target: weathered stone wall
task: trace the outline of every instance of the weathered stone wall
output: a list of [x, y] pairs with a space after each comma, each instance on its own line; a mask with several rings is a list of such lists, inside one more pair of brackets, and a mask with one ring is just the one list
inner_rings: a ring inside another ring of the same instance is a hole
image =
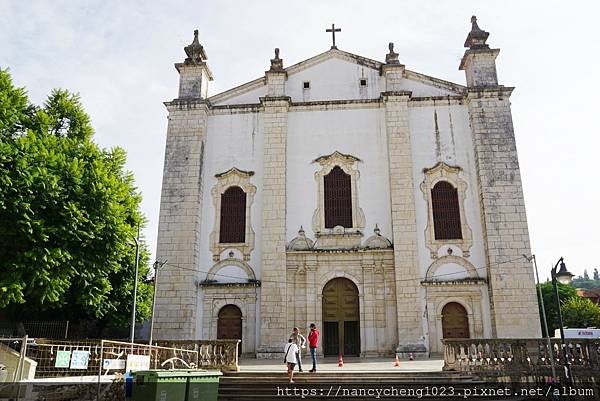
[[[394, 354], [397, 344], [396, 310], [395, 293], [395, 278], [393, 253], [391, 249], [375, 250], [315, 251], [287, 251], [287, 317], [286, 326], [290, 332], [292, 327], [299, 327], [302, 333], [306, 334], [310, 323], [316, 323], [324, 336], [322, 324], [323, 298], [323, 289], [330, 280], [340, 277], [347, 278], [357, 286], [359, 294], [360, 344], [361, 356], [388, 356]], [[318, 349], [319, 356], [323, 354], [324, 337], [322, 337]]]
[[498, 87], [470, 88], [467, 96], [475, 153], [476, 168], [478, 175], [482, 219], [484, 226], [484, 240], [486, 252], [491, 303], [492, 331], [493, 336], [499, 338], [537, 337], [541, 336], [537, 298], [532, 266], [523, 256], [531, 254], [523, 193], [509, 101], [512, 88]]
[[178, 100], [168, 103], [169, 117], [162, 188], [157, 253], [157, 259], [169, 262], [159, 270], [155, 317], [155, 339], [196, 339], [197, 309], [197, 263], [200, 243], [199, 238], [201, 218], [203, 142], [205, 138], [208, 107], [204, 100]]

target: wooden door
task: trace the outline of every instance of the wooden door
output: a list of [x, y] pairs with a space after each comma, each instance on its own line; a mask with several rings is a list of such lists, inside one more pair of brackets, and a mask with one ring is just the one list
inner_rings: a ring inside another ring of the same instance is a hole
[[358, 356], [360, 353], [360, 322], [358, 290], [352, 281], [344, 278], [337, 278], [327, 283], [323, 290], [323, 323], [324, 331], [323, 335], [324, 353], [327, 356], [337, 356], [340, 352], [344, 355], [353, 355]]
[[219, 310], [217, 328], [217, 339], [239, 339], [238, 352], [241, 356], [242, 325], [242, 314], [239, 308], [234, 305], [227, 305]]
[[467, 313], [464, 307], [458, 303], [452, 302], [445, 305], [442, 311], [442, 324], [443, 338], [469, 338], [469, 326]]

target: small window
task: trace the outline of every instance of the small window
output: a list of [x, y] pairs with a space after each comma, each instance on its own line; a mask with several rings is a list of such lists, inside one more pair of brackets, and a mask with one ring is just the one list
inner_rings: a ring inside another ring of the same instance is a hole
[[362, 87], [366, 87], [367, 85], [367, 79], [365, 78], [361, 78], [360, 81], [360, 86]]
[[303, 89], [310, 89], [310, 83], [309, 81], [305, 81], [304, 83], [303, 81]]

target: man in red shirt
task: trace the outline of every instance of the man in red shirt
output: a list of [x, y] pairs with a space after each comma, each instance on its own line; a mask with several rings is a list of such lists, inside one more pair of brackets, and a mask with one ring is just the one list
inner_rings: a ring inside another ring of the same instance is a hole
[[316, 356], [318, 344], [320, 333], [317, 329], [316, 325], [312, 322], [310, 325], [310, 333], [308, 336], [309, 345], [312, 362], [313, 364], [312, 369], [308, 371], [312, 373], [316, 372]]

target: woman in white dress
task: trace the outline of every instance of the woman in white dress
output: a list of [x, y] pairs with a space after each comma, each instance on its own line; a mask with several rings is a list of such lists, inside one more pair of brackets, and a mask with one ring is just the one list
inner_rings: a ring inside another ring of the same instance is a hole
[[294, 383], [293, 378], [293, 374], [295, 366], [297, 363], [296, 355], [299, 351], [298, 346], [293, 342], [291, 338], [290, 338], [284, 348], [284, 362], [287, 366], [287, 370], [289, 381], [290, 383]]

